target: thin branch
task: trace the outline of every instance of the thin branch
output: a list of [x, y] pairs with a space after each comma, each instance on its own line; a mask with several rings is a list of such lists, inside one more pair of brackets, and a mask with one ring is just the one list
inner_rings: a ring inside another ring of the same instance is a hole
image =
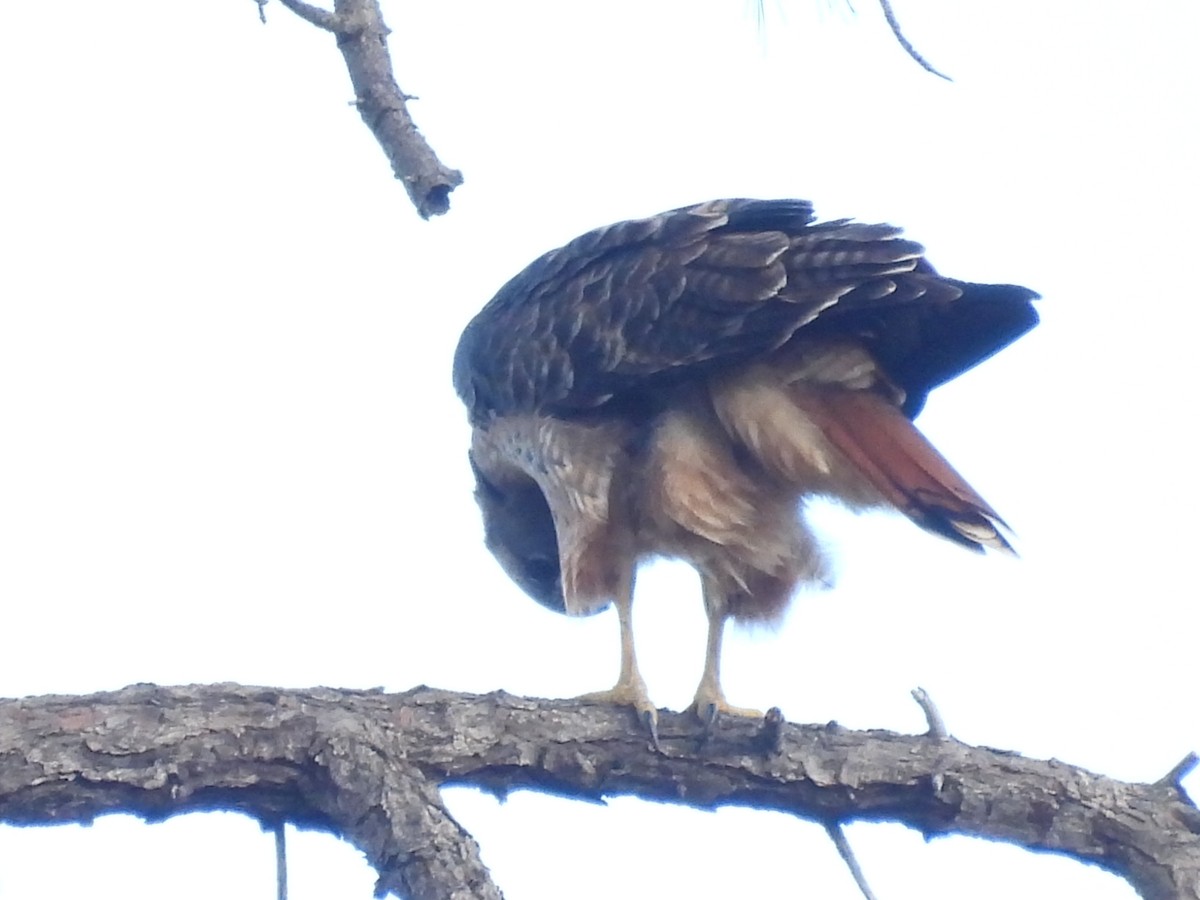
[[277, 900], [288, 900], [287, 874], [286, 837], [286, 824], [281, 820], [274, 827], [277, 891]]
[[925, 716], [928, 726], [928, 735], [937, 739], [945, 739], [949, 737], [949, 733], [939, 712], [928, 693], [921, 686], [911, 690], [911, 695], [921, 708]]
[[338, 16], [331, 12], [298, 0], [279, 0], [283, 5], [306, 21], [322, 29], [337, 34], [341, 28]]
[[355, 95], [355, 106], [387, 156], [396, 178], [402, 182], [419, 214], [425, 219], [449, 211], [449, 194], [464, 181], [461, 172], [444, 165], [417, 128], [408, 109], [407, 101], [411, 99], [397, 85], [387, 43], [388, 30], [377, 0], [334, 0], [334, 11], [330, 12], [299, 0], [280, 0], [284, 5], [306, 21], [335, 35], [348, 70]]
[[840, 824], [835, 822], [826, 824], [826, 830], [843, 860], [849, 869], [865, 900], [877, 900], [870, 887]]
[[167, 688], [139, 685], [113, 693], [0, 701], [0, 821], [15, 824], [86, 822], [103, 813], [124, 812], [155, 819], [195, 810], [238, 809], [267, 822], [285, 821], [338, 834], [361, 849], [379, 874], [378, 890], [418, 900], [447, 897], [495, 900], [501, 896], [481, 861], [476, 843], [447, 812], [439, 795], [442, 784], [468, 784], [497, 795], [528, 788], [590, 800], [622, 794], [707, 809], [731, 804], [786, 812], [817, 822], [898, 821], [931, 836], [954, 833], [993, 838], [1094, 863], [1125, 878], [1148, 900], [1200, 900], [1200, 811], [1174, 786], [1122, 783], [1055, 761], [1040, 761], [947, 739], [781, 723], [778, 753], [763, 748], [763, 723], [725, 716], [699, 751], [693, 716], [659, 712], [660, 754], [648, 747], [643, 728], [627, 708], [496, 694], [477, 696], [420, 688], [402, 694], [324, 689], [294, 691], [226, 685]]
[[1182, 788], [1182, 782], [1200, 763], [1200, 755], [1190, 751], [1186, 756], [1155, 783], [1162, 786]]
[[948, 81], [953, 81], [953, 79], [933, 67], [915, 48], [903, 33], [898, 20], [891, 5], [890, 0], [879, 0], [882, 9], [889, 26], [895, 38], [908, 55], [924, 69], [934, 75]]

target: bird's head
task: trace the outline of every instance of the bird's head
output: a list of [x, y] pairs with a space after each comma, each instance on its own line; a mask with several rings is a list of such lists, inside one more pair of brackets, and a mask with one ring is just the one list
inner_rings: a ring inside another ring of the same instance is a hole
[[476, 479], [475, 497], [480, 508], [484, 525], [486, 545], [506, 573], [518, 587], [543, 606], [560, 613], [566, 613], [557, 538], [549, 507], [536, 483], [529, 479], [500, 486], [485, 478], [472, 458], [471, 463]]

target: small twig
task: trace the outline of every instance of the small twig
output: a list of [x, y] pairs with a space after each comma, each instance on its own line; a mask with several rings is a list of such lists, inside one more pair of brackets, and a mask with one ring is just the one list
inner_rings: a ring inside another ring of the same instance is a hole
[[941, 740], [949, 739], [949, 734], [938, 710], [927, 692], [921, 686], [911, 690], [911, 695], [921, 708], [925, 716], [928, 726], [928, 736]]
[[863, 872], [851, 848], [840, 823], [836, 822], [826, 823], [826, 830], [843, 860], [849, 869], [865, 900], [877, 900], [866, 880]]
[[285, 822], [279, 821], [274, 828], [277, 887], [277, 900], [287, 900], [288, 893], [287, 880], [286, 847]]
[[1182, 788], [1182, 782], [1200, 763], [1200, 756], [1194, 752], [1190, 752], [1161, 778], [1155, 783], [1158, 785]]
[[782, 751], [783, 733], [783, 726], [786, 722], [780, 707], [771, 707], [764, 717], [762, 729], [759, 734], [759, 738], [767, 754], [776, 754]]
[[911, 58], [927, 71], [947, 81], [953, 81], [953, 79], [933, 67], [915, 48], [908, 40], [902, 32], [897, 18], [892, 8], [890, 0], [880, 0], [880, 4], [891, 31], [898, 42]]
[[342, 30], [342, 24], [338, 16], [334, 13], [306, 3], [301, 0], [279, 0], [283, 5], [308, 22], [324, 30], [337, 34]]
[[266, 25], [266, 16], [265, 11], [267, 0], [255, 0], [258, 8], [258, 12], [260, 23]]

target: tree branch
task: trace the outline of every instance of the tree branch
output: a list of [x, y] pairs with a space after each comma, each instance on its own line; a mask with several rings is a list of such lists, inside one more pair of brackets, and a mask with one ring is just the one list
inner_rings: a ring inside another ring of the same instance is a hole
[[472, 784], [500, 794], [523, 787], [583, 798], [625, 794], [700, 808], [735, 805], [779, 810], [826, 824], [860, 820], [903, 822], [929, 836], [956, 833], [1002, 840], [1096, 864], [1125, 878], [1149, 900], [1200, 899], [1200, 812], [1174, 784], [1125, 784], [1055, 761], [1040, 761], [944, 739], [781, 723], [777, 753], [764, 741], [762, 723], [727, 720], [697, 749], [698, 727], [689, 716], [660, 712], [661, 754], [649, 750], [645, 734], [628, 710], [576, 701], [550, 701], [496, 694], [477, 696], [420, 688], [400, 694], [319, 689], [293, 691], [225, 685], [166, 688], [138, 684], [109, 694], [0, 700], [0, 821], [17, 824], [84, 823], [105, 812], [127, 812], [153, 820], [192, 810], [237, 809], [271, 823], [281, 819], [341, 835], [361, 849], [379, 873], [379, 890], [414, 898], [499, 898], [473, 839], [448, 815], [438, 793], [442, 784]]
[[279, 0], [283, 5], [303, 19], [321, 29], [334, 33], [338, 33], [340, 24], [336, 14], [304, 2], [300, 0]]
[[931, 65], [916, 49], [902, 32], [901, 27], [889, 0], [879, 0], [885, 18], [896, 40], [910, 57], [928, 72], [947, 81], [954, 80]]
[[911, 695], [920, 707], [926, 718], [929, 728], [927, 736], [938, 739], [944, 739], [949, 737], [949, 733], [932, 699], [924, 688], [918, 687], [911, 691]]
[[409, 97], [402, 92], [396, 82], [387, 45], [389, 30], [384, 22], [377, 0], [335, 0], [333, 13], [299, 0], [279, 0], [284, 5], [306, 21], [335, 35], [346, 64], [355, 93], [355, 106], [387, 156], [395, 177], [404, 184], [413, 203], [423, 219], [449, 211], [449, 193], [463, 181], [461, 172], [444, 166], [417, 128], [407, 108]]
[[273, 830], [276, 858], [276, 900], [287, 900], [288, 896], [287, 877], [286, 836], [286, 825], [282, 820], [274, 824]]

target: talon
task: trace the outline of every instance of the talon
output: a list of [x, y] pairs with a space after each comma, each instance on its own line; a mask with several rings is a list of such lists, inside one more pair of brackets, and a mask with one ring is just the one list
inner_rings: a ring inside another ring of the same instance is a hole
[[716, 733], [719, 720], [722, 715], [731, 715], [746, 718], [763, 719], [763, 714], [756, 710], [730, 706], [723, 698], [709, 699], [704, 699], [698, 696], [691, 708], [702, 725], [699, 741], [700, 745], [704, 744]]
[[641, 711], [643, 724], [650, 736], [651, 746], [656, 753], [662, 754], [662, 748], [659, 741], [657, 725], [657, 712], [653, 709], [645, 709]]
[[656, 752], [661, 752], [657, 726], [658, 717], [656, 708], [649, 697], [644, 684], [640, 678], [625, 678], [609, 690], [585, 694], [578, 698], [587, 702], [608, 703], [632, 707], [640, 722], [646, 729], [650, 737], [651, 745]]

